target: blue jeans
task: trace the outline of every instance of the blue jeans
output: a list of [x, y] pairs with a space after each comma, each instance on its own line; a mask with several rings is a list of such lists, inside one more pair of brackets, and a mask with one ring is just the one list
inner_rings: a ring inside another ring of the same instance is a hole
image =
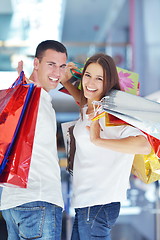
[[62, 220], [62, 208], [57, 206], [50, 203], [38, 201], [37, 202], [33, 202], [27, 203], [17, 207], [5, 210], [2, 211], [2, 214], [6, 222], [8, 233], [8, 240], [21, 240], [28, 239], [33, 240], [31, 239], [46, 240], [60, 240], [61, 238]]
[[118, 202], [114, 202], [114, 203], [103, 205], [91, 206], [93, 207], [79, 208], [75, 209], [76, 214], [75, 217], [72, 233], [71, 240], [109, 240], [111, 239], [110, 232], [112, 227], [115, 223], [117, 218], [118, 218], [120, 209], [120, 203]]

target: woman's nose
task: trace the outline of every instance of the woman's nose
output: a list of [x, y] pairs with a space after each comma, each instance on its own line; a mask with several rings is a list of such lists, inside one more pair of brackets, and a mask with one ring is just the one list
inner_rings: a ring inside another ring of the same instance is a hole
[[91, 77], [88, 83], [90, 86], [94, 86], [95, 84], [95, 79]]

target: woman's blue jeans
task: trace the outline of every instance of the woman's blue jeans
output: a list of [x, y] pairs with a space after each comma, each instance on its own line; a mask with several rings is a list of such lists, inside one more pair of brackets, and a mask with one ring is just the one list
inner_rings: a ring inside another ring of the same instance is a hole
[[37, 202], [33, 202], [27, 203], [17, 207], [2, 211], [2, 214], [5, 220], [7, 225], [8, 235], [8, 240], [21, 240], [28, 239], [33, 240], [31, 239], [46, 240], [60, 240], [61, 238], [62, 220], [62, 208], [47, 202], [35, 201]]
[[75, 209], [76, 214], [75, 217], [72, 233], [71, 240], [111, 240], [110, 232], [112, 227], [115, 223], [117, 218], [118, 218], [120, 209], [120, 204], [119, 202], [115, 202], [110, 204], [93, 206], [94, 207], [79, 208]]

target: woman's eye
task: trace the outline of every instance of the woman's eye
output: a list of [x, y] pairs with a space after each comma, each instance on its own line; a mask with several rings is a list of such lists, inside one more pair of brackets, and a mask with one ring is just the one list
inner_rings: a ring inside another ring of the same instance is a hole
[[90, 75], [86, 73], [85, 75], [86, 77], [90, 77]]
[[98, 77], [97, 80], [102, 81], [103, 81], [103, 78]]

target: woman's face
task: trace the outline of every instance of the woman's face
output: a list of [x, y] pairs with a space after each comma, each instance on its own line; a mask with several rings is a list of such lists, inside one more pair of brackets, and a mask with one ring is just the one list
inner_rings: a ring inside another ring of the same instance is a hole
[[91, 101], [95, 100], [97, 101], [101, 99], [101, 97], [103, 90], [103, 80], [104, 82], [103, 73], [103, 68], [97, 63], [92, 63], [90, 64], [89, 64], [85, 71], [82, 79], [82, 83], [84, 92], [84, 96], [89, 100]]

